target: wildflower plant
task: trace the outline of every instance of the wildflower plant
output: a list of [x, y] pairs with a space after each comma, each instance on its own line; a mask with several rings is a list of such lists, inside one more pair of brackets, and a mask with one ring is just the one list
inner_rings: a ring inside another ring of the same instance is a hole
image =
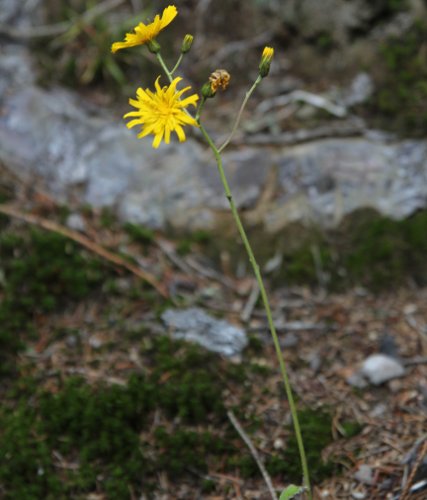
[[[292, 415], [295, 434], [299, 450], [303, 479], [303, 486], [290, 485], [282, 493], [280, 499], [292, 498], [296, 494], [306, 491], [310, 500], [312, 499], [308, 467], [294, 398], [274, 323], [272, 317], [271, 309], [261, 273], [233, 198], [223, 165], [221, 153], [230, 142], [238, 128], [245, 107], [250, 97], [263, 78], [268, 76], [275, 49], [266, 46], [261, 55], [257, 77], [245, 96], [239, 110], [230, 134], [223, 144], [219, 146], [215, 144], [202, 123], [201, 117], [203, 109], [208, 99], [214, 98], [219, 90], [224, 91], [230, 82], [230, 74], [224, 69], [215, 69], [201, 88], [200, 95], [194, 94], [184, 97], [191, 87], [178, 88], [182, 78], [175, 75], [184, 56], [190, 51], [193, 40], [192, 34], [185, 35], [178, 60], [172, 69], [168, 68], [161, 55], [161, 47], [157, 40], [159, 33], [172, 22], [178, 13], [177, 8], [171, 4], [149, 24], [140, 23], [134, 28], [134, 32], [126, 34], [124, 41], [114, 43], [111, 48], [112, 52], [145, 44], [149, 51], [155, 55], [170, 85], [161, 85], [161, 75], [154, 81], [154, 90], [138, 88], [135, 99], [130, 99], [128, 103], [136, 109], [125, 114], [123, 118], [132, 118], [127, 124], [127, 128], [140, 127], [138, 138], [154, 135], [152, 146], [157, 149], [163, 140], [168, 145], [173, 131], [181, 142], [186, 140], [185, 127], [194, 127], [198, 129], [211, 149], [216, 161], [219, 175], [236, 225], [253, 269], [260, 291], [281, 372], [288, 401]], [[198, 105], [194, 115], [190, 114], [189, 107]]]

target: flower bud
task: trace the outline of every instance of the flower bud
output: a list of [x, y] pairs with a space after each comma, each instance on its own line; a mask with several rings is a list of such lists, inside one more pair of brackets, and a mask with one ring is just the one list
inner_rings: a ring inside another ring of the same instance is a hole
[[192, 35], [188, 34], [186, 34], [183, 40], [181, 49], [181, 53], [184, 54], [185, 54], [190, 51], [193, 41], [194, 37]]
[[262, 78], [266, 77], [269, 73], [271, 61], [274, 55], [274, 49], [270, 47], [266, 46], [263, 51], [259, 67], [259, 73]]
[[201, 89], [201, 94], [204, 99], [211, 98], [215, 96], [216, 94], [216, 90], [213, 90], [210, 80], [204, 84], [203, 85]]
[[155, 40], [153, 39], [148, 42], [148, 48], [150, 52], [156, 54], [160, 52], [161, 48], [160, 44]]

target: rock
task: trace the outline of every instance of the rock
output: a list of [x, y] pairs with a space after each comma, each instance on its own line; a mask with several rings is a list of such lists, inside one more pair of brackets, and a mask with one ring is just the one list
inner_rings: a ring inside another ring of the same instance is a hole
[[234, 356], [240, 354], [247, 344], [247, 338], [244, 330], [233, 325], [224, 320], [219, 320], [210, 316], [200, 308], [189, 308], [187, 309], [168, 309], [162, 315], [162, 319], [172, 334], [175, 339], [184, 339], [198, 344], [211, 351], [219, 353], [228, 356]]
[[371, 140], [363, 138], [348, 139], [319, 140], [285, 149], [276, 156], [278, 183], [276, 197], [264, 217], [264, 224], [269, 232], [275, 233], [293, 222], [311, 223], [324, 228], [332, 228], [339, 224], [343, 217], [361, 208], [372, 207], [380, 213], [396, 219], [402, 219], [420, 208], [424, 208], [427, 195], [427, 141], [403, 141], [399, 143], [389, 144], [380, 140]]
[[380, 338], [379, 345], [379, 353], [383, 354], [393, 358], [399, 360], [399, 350], [395, 339], [392, 335], [388, 333], [384, 333]]
[[361, 464], [358, 468], [354, 475], [354, 478], [358, 481], [362, 483], [367, 485], [371, 485], [374, 484], [374, 476], [373, 471], [371, 467], [365, 464]]
[[374, 84], [372, 79], [369, 74], [365, 73], [358, 73], [355, 77], [348, 88], [340, 91], [338, 94], [337, 99], [341, 105], [347, 107], [351, 107], [366, 102], [372, 95], [374, 91]]
[[[56, 87], [48, 90], [37, 87], [31, 61], [25, 48], [7, 44], [0, 49], [0, 162], [30, 183], [40, 182], [43, 188], [61, 204], [72, 200], [97, 207], [109, 207], [115, 210], [121, 219], [159, 229], [171, 228], [175, 230], [222, 229], [230, 219], [228, 206], [212, 155], [209, 150], [191, 137], [183, 144], [164, 145], [158, 150], [153, 150], [149, 139], [137, 140], [134, 132], [128, 130], [121, 119], [90, 105], [76, 93]], [[365, 137], [316, 140], [295, 146], [249, 147], [226, 151], [222, 156], [237, 207], [245, 209], [248, 224], [258, 225], [271, 233], [277, 233], [294, 222], [323, 229], [335, 228], [349, 213], [368, 207], [394, 219], [402, 219], [427, 206], [427, 140], [390, 141], [384, 134], [371, 134]], [[363, 75], [358, 75], [347, 98], [348, 102], [355, 102], [365, 97], [369, 83]]]
[[395, 378], [403, 376], [405, 372], [404, 368], [399, 361], [389, 356], [382, 354], [375, 354], [370, 356], [364, 361], [360, 372], [374, 385], [379, 385]]
[[77, 231], [84, 232], [86, 228], [86, 224], [84, 219], [81, 215], [76, 213], [77, 214], [71, 214], [67, 217], [66, 224], [67, 227], [75, 231]]
[[365, 378], [364, 377], [360, 372], [356, 371], [356, 372], [347, 377], [346, 382], [350, 385], [357, 388], [362, 389], [366, 388], [368, 385]]
[[1, 0], [0, 19], [0, 25], [11, 27], [10, 26], [18, 27], [23, 29], [28, 26], [40, 24], [43, 19], [43, 0], [20, 1], [12, 0]]

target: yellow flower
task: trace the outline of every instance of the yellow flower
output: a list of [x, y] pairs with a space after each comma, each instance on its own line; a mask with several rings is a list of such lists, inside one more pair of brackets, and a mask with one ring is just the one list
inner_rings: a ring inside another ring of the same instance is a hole
[[132, 111], [124, 115], [124, 118], [131, 117], [137, 117], [126, 124], [129, 129], [136, 125], [141, 125], [141, 131], [138, 136], [139, 139], [150, 134], [154, 134], [154, 139], [152, 144], [154, 148], [158, 148], [163, 138], [169, 145], [171, 132], [175, 132], [182, 143], [186, 138], [182, 125], [187, 125], [198, 126], [196, 120], [188, 114], [185, 108], [191, 105], [195, 106], [199, 96], [194, 94], [180, 101], [181, 96], [191, 88], [190, 86], [178, 91], [176, 89], [177, 84], [183, 79], [179, 77], [175, 78], [169, 86], [160, 87], [159, 81], [160, 77], [157, 77], [155, 84], [156, 93], [148, 89], [144, 90], [140, 87], [137, 91], [137, 100], [131, 99], [128, 102], [138, 110]]
[[148, 43], [157, 37], [158, 34], [169, 24], [170, 24], [177, 14], [177, 9], [174, 5], [170, 5], [163, 10], [162, 16], [156, 15], [153, 22], [147, 25], [141, 22], [139, 25], [134, 28], [134, 33], [127, 33], [125, 36], [125, 41], [113, 43], [111, 50], [113, 53], [124, 48], [131, 47]]
[[259, 73], [262, 78], [266, 77], [268, 75], [270, 68], [271, 61], [274, 55], [274, 49], [270, 47], [266, 46], [263, 51], [259, 67]]
[[262, 59], [264, 60], [271, 61], [274, 55], [274, 49], [270, 47], [266, 46], [263, 51], [262, 55]]

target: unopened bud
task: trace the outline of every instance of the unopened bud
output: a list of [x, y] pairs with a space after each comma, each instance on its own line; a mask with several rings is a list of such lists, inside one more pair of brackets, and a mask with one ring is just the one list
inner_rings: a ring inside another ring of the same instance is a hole
[[274, 55], [274, 49], [266, 46], [263, 51], [260, 64], [259, 67], [259, 73], [262, 78], [266, 77], [269, 73], [271, 61]]
[[155, 54], [159, 53], [161, 49], [161, 47], [159, 43], [155, 40], [153, 39], [148, 42], [148, 47], [149, 51]]
[[181, 49], [181, 53], [185, 54], [190, 51], [194, 38], [192, 35], [188, 34], [186, 34], [183, 40]]
[[214, 97], [216, 94], [216, 90], [213, 90], [210, 82], [209, 81], [202, 85], [201, 91], [202, 97], [205, 98], [205, 99]]

